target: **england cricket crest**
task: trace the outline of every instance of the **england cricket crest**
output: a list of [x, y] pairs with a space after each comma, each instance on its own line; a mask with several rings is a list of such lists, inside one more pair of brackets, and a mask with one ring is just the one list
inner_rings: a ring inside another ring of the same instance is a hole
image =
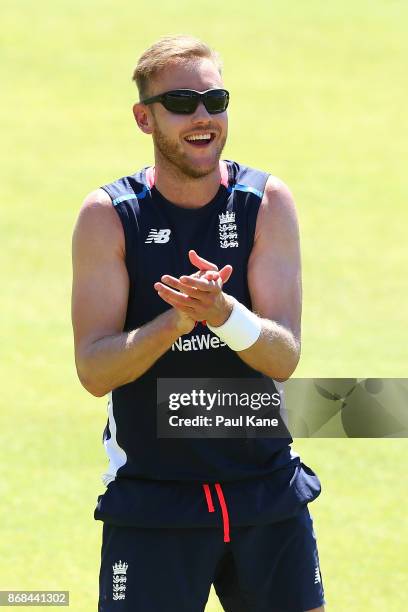
[[128, 567], [127, 563], [120, 560], [118, 564], [117, 562], [112, 566], [113, 570], [113, 600], [124, 600], [126, 592], [126, 585], [127, 579], [126, 574]]
[[235, 212], [226, 211], [226, 213], [219, 214], [219, 232], [220, 244], [221, 248], [238, 247], [238, 237], [237, 226], [235, 222]]

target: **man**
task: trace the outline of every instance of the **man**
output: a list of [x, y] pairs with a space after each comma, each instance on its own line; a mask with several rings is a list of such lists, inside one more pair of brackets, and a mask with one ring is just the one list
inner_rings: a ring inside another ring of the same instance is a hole
[[107, 424], [103, 440], [111, 463], [103, 479], [107, 489], [99, 498], [94, 518], [104, 521], [100, 581], [99, 611], [196, 612], [204, 610], [212, 582], [226, 612], [299, 612], [323, 610], [323, 590], [312, 521], [306, 505], [321, 493], [318, 478], [290, 448], [291, 436], [241, 439], [170, 439], [157, 436], [156, 409], [156, 382], [162, 378], [266, 378], [283, 382], [293, 373], [300, 355], [301, 284], [298, 228], [294, 202], [288, 188], [276, 177], [220, 158], [227, 136], [228, 92], [224, 89], [218, 56], [202, 42], [186, 35], [163, 37], [140, 57], [134, 76], [141, 100], [133, 108], [136, 125], [153, 139], [155, 165], [118, 180], [86, 196], [73, 237], [73, 321], [77, 370], [83, 386], [96, 397], [109, 393]]

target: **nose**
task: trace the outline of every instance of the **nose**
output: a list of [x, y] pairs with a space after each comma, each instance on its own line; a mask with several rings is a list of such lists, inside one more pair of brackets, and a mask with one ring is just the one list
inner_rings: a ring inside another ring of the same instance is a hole
[[200, 101], [195, 112], [193, 113], [191, 117], [193, 121], [211, 120], [211, 115], [207, 110], [204, 105], [203, 101]]

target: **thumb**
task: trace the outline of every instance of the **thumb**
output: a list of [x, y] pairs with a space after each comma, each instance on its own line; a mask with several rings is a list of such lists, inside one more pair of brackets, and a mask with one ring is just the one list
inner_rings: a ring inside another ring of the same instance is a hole
[[219, 275], [224, 285], [227, 281], [228, 281], [231, 276], [233, 269], [231, 265], [228, 264], [222, 268], [219, 272]]
[[208, 261], [198, 255], [195, 250], [190, 250], [188, 254], [191, 263], [200, 270], [214, 270], [214, 271], [218, 270], [218, 268], [215, 264]]

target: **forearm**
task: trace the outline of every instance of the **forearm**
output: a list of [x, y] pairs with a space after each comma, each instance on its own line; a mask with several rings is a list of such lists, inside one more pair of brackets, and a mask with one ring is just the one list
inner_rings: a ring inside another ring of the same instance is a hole
[[[155, 288], [163, 299], [172, 306], [184, 309], [196, 320], [206, 321], [209, 329], [223, 340], [232, 350], [236, 351], [239, 357], [252, 368], [276, 380], [286, 380], [294, 372], [300, 356], [300, 317], [292, 316], [293, 323], [287, 327], [270, 318], [262, 318], [253, 313], [231, 296], [223, 292], [222, 287], [225, 280], [221, 276], [224, 269], [218, 273], [221, 279], [196, 278], [183, 276], [179, 279], [165, 274], [160, 282], [156, 283]], [[299, 328], [299, 333], [291, 332], [291, 326], [295, 329]], [[264, 299], [264, 312], [269, 309]]]
[[133, 381], [146, 372], [171, 346], [184, 332], [179, 324], [179, 320], [174, 309], [170, 309], [150, 322], [134, 330], [101, 338], [89, 344], [76, 354], [76, 359], [78, 375], [83, 386], [93, 395], [101, 397], [115, 388]]
[[261, 319], [262, 326], [260, 335], [258, 339], [253, 345], [246, 349], [236, 353], [245, 363], [254, 369], [276, 380], [285, 380], [289, 378], [295, 370], [300, 357], [300, 343], [289, 330], [276, 322], [268, 319]]
[[260, 317], [230, 296], [225, 294], [225, 307], [220, 321], [225, 321], [219, 327], [208, 324], [209, 328], [216, 334], [248, 365], [254, 369], [274, 379], [279, 381], [288, 379], [296, 368], [300, 355], [300, 342], [290, 328], [280, 324], [272, 319]]

